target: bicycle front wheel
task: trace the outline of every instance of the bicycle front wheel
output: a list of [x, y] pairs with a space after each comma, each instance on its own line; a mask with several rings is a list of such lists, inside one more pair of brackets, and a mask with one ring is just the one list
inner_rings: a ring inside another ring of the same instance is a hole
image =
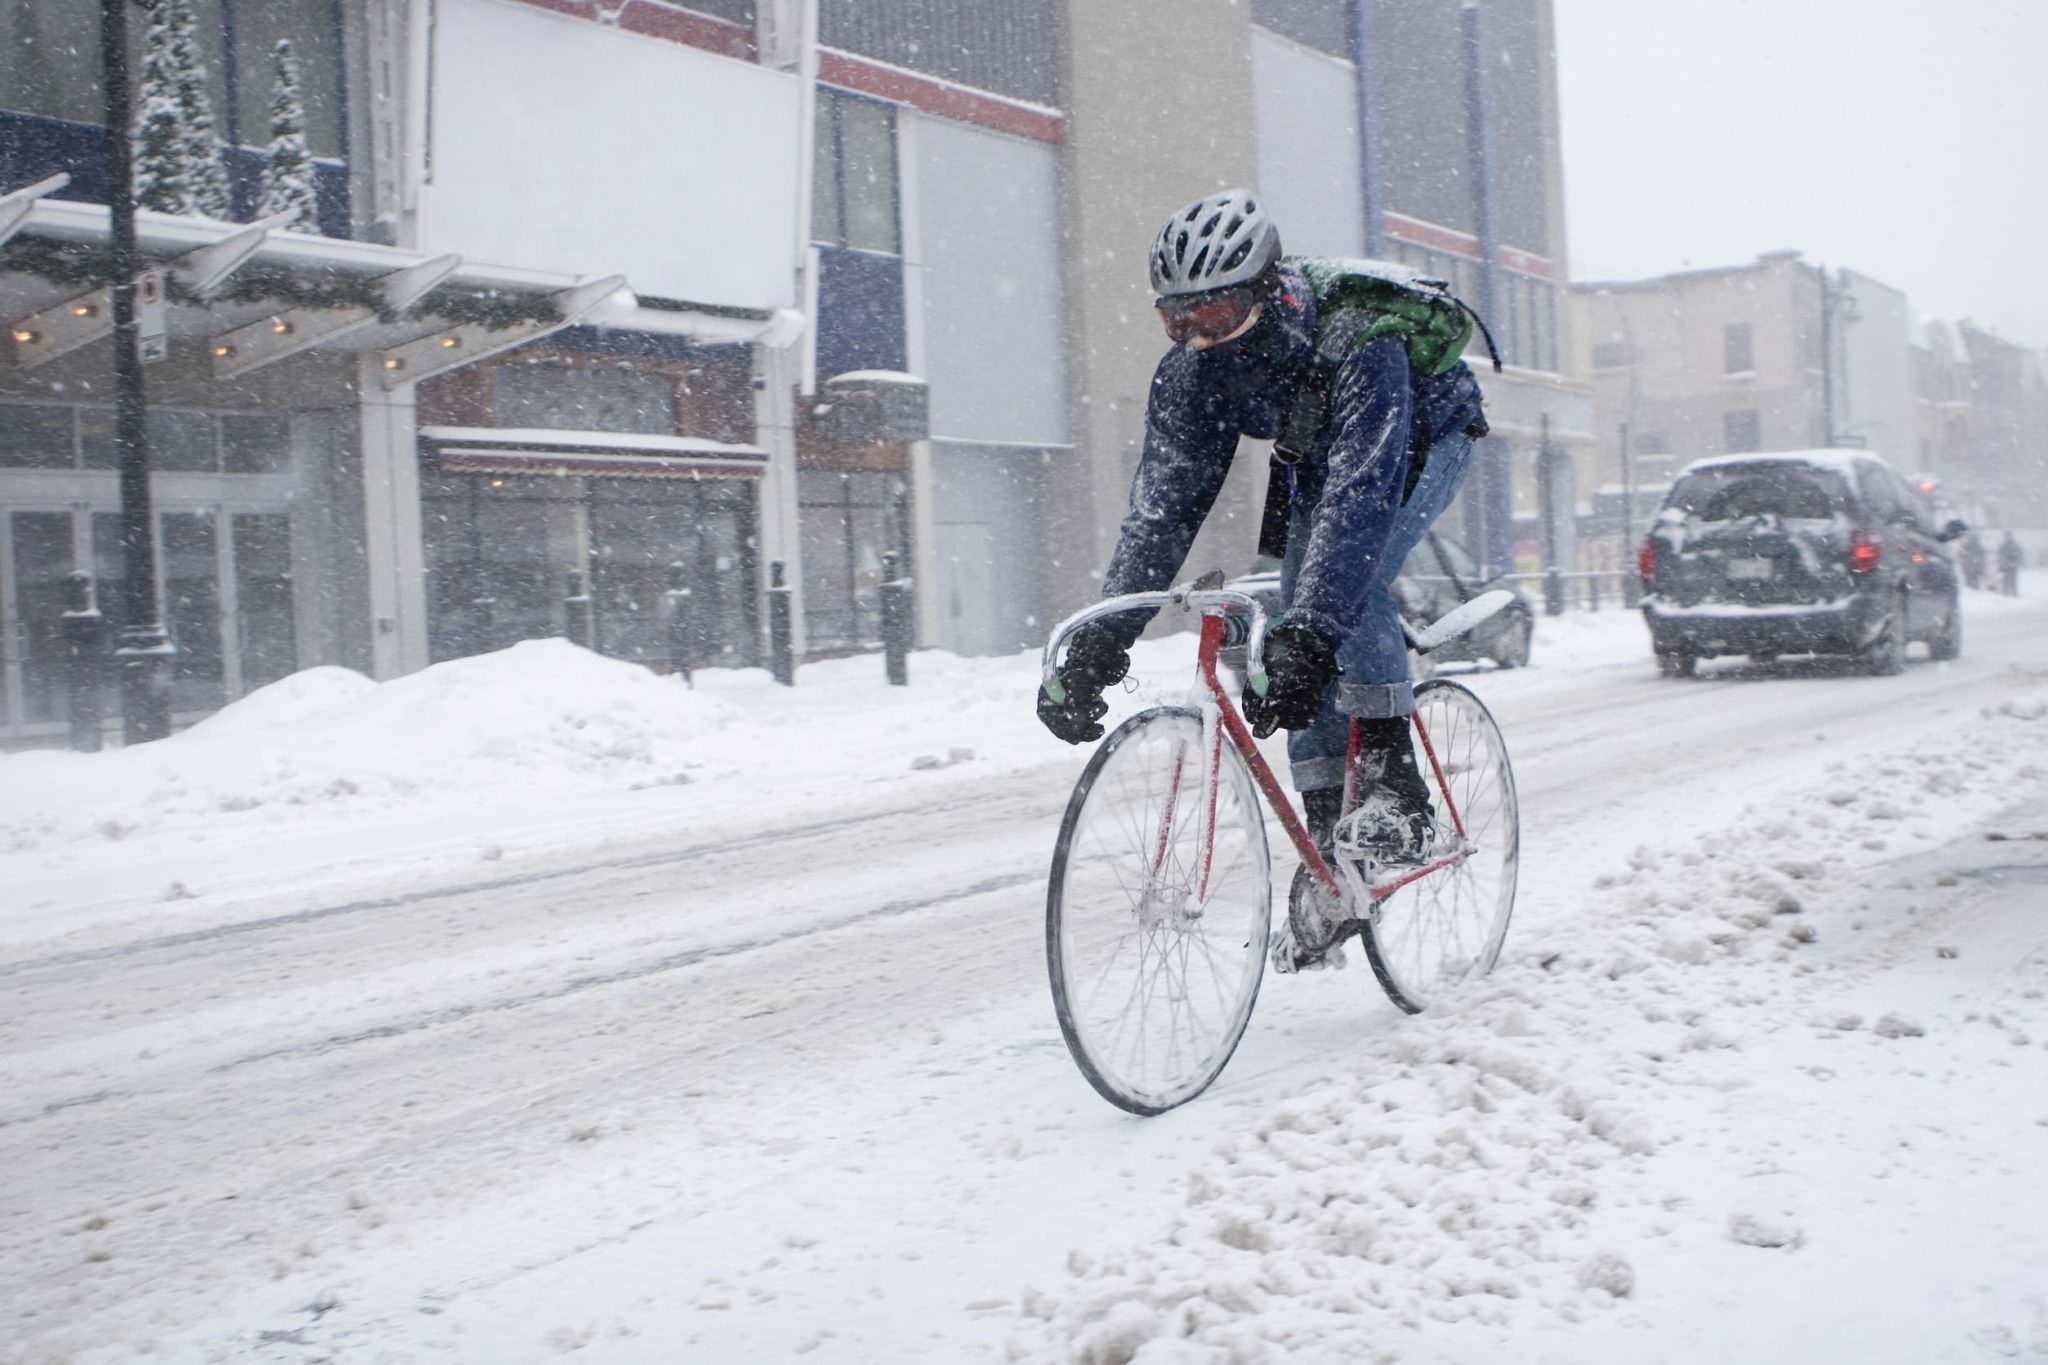
[[1260, 798], [1246, 762], [1226, 737], [1217, 736], [1213, 805], [1203, 784], [1203, 717], [1192, 709], [1164, 706], [1135, 715], [1105, 738], [1076, 785], [1059, 833], [1048, 890], [1046, 945], [1054, 1005], [1066, 1043], [1085, 1078], [1109, 1102], [1140, 1116], [1162, 1113], [1199, 1095], [1225, 1067], [1249, 1021], [1263, 972], [1270, 918], [1270, 868]]
[[1428, 874], [1380, 901], [1366, 917], [1361, 936], [1372, 968], [1386, 994], [1405, 1012], [1418, 1013], [1449, 989], [1491, 971], [1503, 945], [1515, 898], [1519, 856], [1518, 800], [1505, 744], [1489, 712], [1473, 693], [1453, 681], [1434, 679], [1416, 686], [1416, 714], [1441, 771], [1441, 782], [1418, 740], [1417, 759], [1431, 792], [1438, 850], [1456, 850], [1465, 855], [1453, 865]]

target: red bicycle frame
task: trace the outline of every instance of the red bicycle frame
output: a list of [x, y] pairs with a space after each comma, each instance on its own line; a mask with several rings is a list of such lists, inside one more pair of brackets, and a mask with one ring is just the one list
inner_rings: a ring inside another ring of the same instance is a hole
[[[1322, 855], [1255, 742], [1230, 693], [1217, 676], [1216, 664], [1225, 633], [1224, 610], [1211, 609], [1203, 611], [1197, 662], [1199, 679], [1216, 700], [1219, 716], [1219, 730], [1207, 759], [1207, 789], [1203, 796], [1206, 813], [1199, 899], [1205, 897], [1213, 843], [1214, 816], [1220, 773], [1220, 735], [1227, 734], [1248, 765], [1267, 802], [1282, 823], [1303, 862], [1334, 897], [1343, 895], [1336, 872]], [[1469, 855], [1462, 850], [1464, 826], [1441, 765], [1419, 713], [1411, 719], [1460, 843], [1460, 850], [1369, 888], [1369, 897], [1375, 902], [1430, 874], [1463, 861]], [[1181, 763], [1176, 763], [1160, 831], [1154, 869], [1157, 873], [1164, 860], [1181, 779]], [[1354, 775], [1359, 749], [1359, 732], [1354, 722], [1347, 754], [1345, 792], [1347, 810], [1354, 792]]]

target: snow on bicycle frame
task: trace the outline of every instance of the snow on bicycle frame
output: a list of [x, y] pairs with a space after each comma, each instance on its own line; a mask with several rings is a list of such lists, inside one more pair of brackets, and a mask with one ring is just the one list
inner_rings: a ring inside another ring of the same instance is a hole
[[[1125, 612], [1176, 606], [1202, 615], [1195, 682], [1188, 704], [1201, 714], [1203, 728], [1199, 846], [1204, 860], [1196, 903], [1206, 896], [1221, 739], [1227, 732], [1312, 875], [1334, 896], [1343, 897], [1347, 888], [1355, 904], [1368, 908], [1412, 883], [1465, 861], [1472, 853], [1464, 822], [1433, 744], [1418, 714], [1412, 723], [1457, 836], [1447, 852], [1390, 880], [1368, 884], [1347, 858], [1335, 870], [1317, 847], [1261, 752], [1215, 668], [1221, 647], [1245, 641], [1249, 685], [1264, 691], [1263, 649], [1268, 619], [1254, 595], [1221, 586], [1222, 572], [1216, 571], [1167, 590], [1125, 594], [1101, 600], [1072, 614], [1054, 627], [1042, 656], [1042, 683], [1055, 702], [1065, 699], [1057, 677], [1058, 647], [1073, 630], [1088, 622]], [[1513, 600], [1512, 593], [1497, 589], [1468, 602], [1419, 633], [1402, 622], [1411, 649], [1423, 655], [1477, 627]], [[1347, 756], [1344, 809], [1354, 805], [1360, 736], [1354, 724]], [[1163, 859], [1171, 827], [1162, 827], [1158, 840], [1159, 859]], [[1177, 762], [1172, 779], [1174, 795], [1178, 792], [1182, 772]], [[1174, 802], [1168, 800], [1164, 819], [1170, 820]]]

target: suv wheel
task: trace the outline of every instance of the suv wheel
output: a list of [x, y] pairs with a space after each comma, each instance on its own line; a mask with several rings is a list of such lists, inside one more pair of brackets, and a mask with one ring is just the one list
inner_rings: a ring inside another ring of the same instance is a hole
[[1905, 666], [1906, 640], [1906, 598], [1902, 592], [1894, 596], [1891, 612], [1881, 635], [1864, 650], [1863, 659], [1866, 668], [1874, 676], [1891, 676], [1902, 672]]
[[1930, 657], [1935, 660], [1947, 661], [1956, 659], [1960, 656], [1962, 641], [1962, 625], [1959, 601], [1952, 601], [1944, 622], [1940, 630], [1929, 642]]
[[1655, 655], [1660, 675], [1667, 677], [1682, 678], [1694, 676], [1698, 656], [1683, 650], [1657, 650]]

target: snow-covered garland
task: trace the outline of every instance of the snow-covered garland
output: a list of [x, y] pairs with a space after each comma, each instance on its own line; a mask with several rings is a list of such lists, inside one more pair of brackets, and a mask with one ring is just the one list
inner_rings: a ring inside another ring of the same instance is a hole
[[[371, 308], [383, 324], [431, 319], [498, 330], [528, 324], [553, 324], [562, 321], [561, 311], [549, 294], [527, 291], [437, 289], [403, 312], [390, 309], [375, 279], [331, 276], [315, 280], [271, 268], [239, 271], [206, 297], [188, 288], [172, 273], [167, 288], [172, 302], [201, 308], [213, 304], [273, 304], [279, 307], [338, 308]], [[116, 279], [111, 253], [24, 235], [0, 247], [0, 273], [27, 274], [67, 288], [88, 289], [109, 285]]]

